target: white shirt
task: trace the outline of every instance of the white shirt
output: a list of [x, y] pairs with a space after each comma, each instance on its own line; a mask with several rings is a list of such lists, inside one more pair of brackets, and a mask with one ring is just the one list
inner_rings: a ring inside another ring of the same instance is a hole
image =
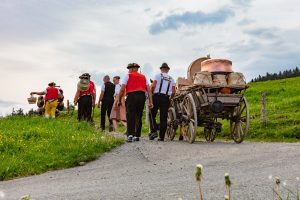
[[[122, 79], [121, 84], [123, 85], [127, 85], [127, 83], [129, 78], [129, 74], [128, 74]], [[146, 85], [149, 86], [150, 85], [148, 80], [146, 77]]]
[[120, 91], [121, 87], [120, 83], [119, 85], [118, 83], [116, 86], [115, 84], [115, 91], [114, 96], [118, 95]]
[[[163, 81], [160, 93], [162, 94], [166, 94], [168, 88], [168, 84], [169, 86], [168, 94], [166, 95], [171, 95], [172, 93], [172, 87], [175, 86], [175, 82], [173, 78], [169, 75], [166, 73], [160, 73], [155, 76], [154, 81], [157, 81], [156, 86], [154, 92], [155, 93], [159, 93], [159, 89], [161, 84], [162, 78], [163, 80]], [[169, 84], [170, 81], [170, 86]]]

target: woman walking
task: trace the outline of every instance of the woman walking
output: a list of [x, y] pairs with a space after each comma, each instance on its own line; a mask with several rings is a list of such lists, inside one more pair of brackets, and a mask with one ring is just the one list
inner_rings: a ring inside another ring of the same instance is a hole
[[121, 99], [121, 102], [119, 102], [119, 94], [121, 87], [120, 82], [120, 78], [119, 76], [115, 76], [113, 79], [113, 82], [115, 86], [114, 101], [113, 107], [111, 113], [110, 118], [113, 122], [114, 131], [118, 133], [119, 133], [119, 127], [118, 123], [121, 122], [127, 130], [126, 115], [125, 99], [124, 95]]

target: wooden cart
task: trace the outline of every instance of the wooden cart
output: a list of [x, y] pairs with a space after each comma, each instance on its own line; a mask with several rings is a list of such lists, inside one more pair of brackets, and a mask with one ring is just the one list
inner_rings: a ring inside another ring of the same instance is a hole
[[238, 86], [230, 85], [225, 87], [230, 89], [230, 94], [224, 94], [221, 92], [225, 85], [212, 85], [186, 84], [180, 88], [179, 91], [171, 101], [171, 105], [168, 114], [168, 125], [166, 133], [166, 139], [173, 140], [177, 130], [180, 126], [180, 133], [183, 137], [183, 140], [192, 143], [195, 141], [198, 127], [204, 127], [204, 137], [209, 143], [214, 141], [218, 133], [220, 133], [222, 129], [222, 124], [220, 123], [220, 119], [230, 120], [230, 130], [232, 139], [237, 143], [241, 143], [246, 136], [249, 128], [249, 111], [248, 104], [244, 95], [245, 90], [249, 87], [248, 85]]

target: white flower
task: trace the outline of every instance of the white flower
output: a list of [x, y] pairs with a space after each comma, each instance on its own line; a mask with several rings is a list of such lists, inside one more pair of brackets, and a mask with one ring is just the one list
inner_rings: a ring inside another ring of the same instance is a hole
[[271, 176], [270, 174], [268, 177], [269, 180], [272, 180], [273, 178], [272, 174]]
[[0, 191], [0, 199], [4, 199], [5, 197], [5, 193], [2, 191]]
[[196, 165], [196, 167], [200, 169], [201, 169], [202, 172], [203, 166], [200, 164]]
[[229, 200], [229, 196], [227, 195], [224, 196], [225, 200]]
[[224, 177], [226, 178], [229, 177], [229, 173], [225, 173]]
[[105, 137], [103, 136], [101, 136], [101, 140], [105, 140]]
[[296, 180], [299, 181], [300, 180], [299, 177], [296, 177]]
[[286, 186], [287, 185], [287, 181], [283, 181], [283, 186]]

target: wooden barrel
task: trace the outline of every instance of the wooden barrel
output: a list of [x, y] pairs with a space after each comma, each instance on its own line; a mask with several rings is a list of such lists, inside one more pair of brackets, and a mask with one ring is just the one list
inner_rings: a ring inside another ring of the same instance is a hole
[[197, 85], [212, 85], [213, 83], [212, 76], [210, 72], [196, 72], [196, 73], [193, 79], [193, 83]]
[[210, 58], [208, 57], [203, 57], [199, 58], [192, 62], [189, 67], [187, 73], [187, 79], [191, 81], [192, 83], [193, 81], [193, 79], [196, 73], [201, 71], [201, 63], [206, 60]]
[[201, 63], [201, 71], [216, 72], [223, 72], [228, 73], [232, 72], [232, 61], [225, 59], [207, 59]]
[[234, 85], [241, 86], [246, 85], [246, 81], [244, 75], [242, 73], [238, 72], [235, 72], [228, 74], [227, 80], [227, 84], [230, 85]]

